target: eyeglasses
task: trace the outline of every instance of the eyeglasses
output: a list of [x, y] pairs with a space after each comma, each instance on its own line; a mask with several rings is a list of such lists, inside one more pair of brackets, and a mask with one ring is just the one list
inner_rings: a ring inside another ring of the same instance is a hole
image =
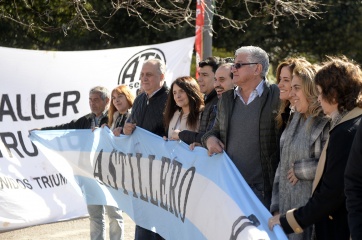
[[260, 63], [236, 63], [231, 66], [231, 67], [235, 69], [238, 69], [245, 65], [249, 65], [258, 64]]
[[235, 59], [231, 57], [227, 57], [222, 60], [226, 63], [233, 63]]

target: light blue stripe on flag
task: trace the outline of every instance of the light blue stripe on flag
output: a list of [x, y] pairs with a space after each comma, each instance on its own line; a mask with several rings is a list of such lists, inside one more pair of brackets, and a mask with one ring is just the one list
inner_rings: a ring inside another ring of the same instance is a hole
[[197, 148], [192, 152], [187, 145], [178, 141], [165, 141], [161, 138], [138, 127], [131, 136], [114, 137], [108, 129], [98, 129], [93, 132], [89, 130], [51, 131], [40, 131], [32, 132], [31, 139], [39, 146], [45, 147], [71, 165], [75, 176], [88, 204], [112, 205], [117, 206], [128, 214], [139, 225], [156, 232], [167, 239], [286, 239], [285, 235], [279, 226], [275, 227], [273, 232], [268, 229], [267, 221], [271, 216], [269, 212], [260, 202], [246, 183], [232, 162], [225, 153], [209, 157], [205, 149]]

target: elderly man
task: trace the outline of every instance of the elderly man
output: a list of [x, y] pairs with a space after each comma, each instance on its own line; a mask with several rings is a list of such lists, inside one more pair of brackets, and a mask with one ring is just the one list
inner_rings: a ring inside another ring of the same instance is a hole
[[[76, 120], [63, 124], [51, 127], [45, 127], [38, 130], [73, 129], [92, 129], [99, 127], [103, 124], [107, 124], [108, 120], [107, 113], [108, 107], [110, 100], [110, 93], [105, 87], [97, 86], [90, 90], [89, 95], [89, 105], [92, 112]], [[112, 206], [94, 205], [87, 205], [90, 222], [90, 240], [104, 240], [106, 235], [105, 230], [105, 212], [106, 210], [109, 220], [109, 234], [111, 240], [123, 240], [123, 222], [122, 211], [117, 208]]]
[[[161, 137], [166, 135], [165, 128], [163, 122], [163, 113], [167, 98], [168, 90], [164, 84], [166, 68], [165, 63], [157, 59], [152, 59], [144, 62], [141, 72], [140, 78], [143, 91], [135, 100], [133, 106], [131, 115], [124, 127], [123, 131], [125, 135], [131, 135], [137, 125]], [[154, 240], [163, 239], [160, 235], [137, 225], [135, 233], [135, 240]]]
[[264, 205], [269, 209], [271, 200], [271, 194], [275, 173], [279, 160], [279, 142], [275, 120], [278, 109], [279, 101], [279, 91], [277, 86], [268, 83], [266, 76], [269, 66], [269, 59], [267, 53], [259, 47], [249, 46], [237, 49], [235, 53], [235, 62], [232, 67], [233, 79], [233, 83], [237, 86], [235, 90], [225, 92], [219, 102], [216, 120], [213, 129], [205, 134], [202, 139], [202, 143], [208, 150], [210, 156], [216, 153], [221, 153], [224, 149], [228, 155], [256, 195]]

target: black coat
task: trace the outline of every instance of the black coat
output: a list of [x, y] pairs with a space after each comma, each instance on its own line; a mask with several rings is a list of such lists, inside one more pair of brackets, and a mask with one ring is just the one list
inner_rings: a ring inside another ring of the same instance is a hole
[[362, 124], [360, 124], [352, 145], [347, 165], [345, 172], [345, 192], [347, 199], [346, 201], [348, 213], [349, 228], [351, 233], [352, 239], [355, 240], [362, 239]]
[[[51, 127], [46, 127], [40, 129], [42, 130], [56, 130], [75, 129], [90, 129], [91, 127], [92, 119], [94, 116], [93, 112], [88, 114], [76, 120], [72, 120], [71, 122]], [[101, 119], [101, 121], [98, 125], [98, 127], [102, 126], [103, 124], [107, 124], [108, 122], [108, 117], [105, 112], [105, 116]]]
[[140, 94], [135, 100], [132, 108], [131, 117], [126, 121], [134, 123], [138, 126], [155, 134], [162, 137], [167, 135], [166, 134], [163, 119], [163, 114], [166, 103], [167, 102], [168, 90], [166, 86], [164, 86], [149, 99], [145, 93]]

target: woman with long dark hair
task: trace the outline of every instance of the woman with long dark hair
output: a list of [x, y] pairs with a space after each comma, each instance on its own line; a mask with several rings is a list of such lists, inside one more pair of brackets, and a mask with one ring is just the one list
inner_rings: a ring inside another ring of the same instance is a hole
[[188, 130], [197, 132], [199, 127], [199, 116], [202, 111], [204, 106], [203, 97], [198, 84], [196, 80], [189, 76], [184, 76], [176, 79], [171, 85], [170, 93], [169, 93], [164, 114], [164, 122], [166, 130], [168, 134], [167, 138], [171, 140], [179, 140], [178, 134], [183, 130]]

